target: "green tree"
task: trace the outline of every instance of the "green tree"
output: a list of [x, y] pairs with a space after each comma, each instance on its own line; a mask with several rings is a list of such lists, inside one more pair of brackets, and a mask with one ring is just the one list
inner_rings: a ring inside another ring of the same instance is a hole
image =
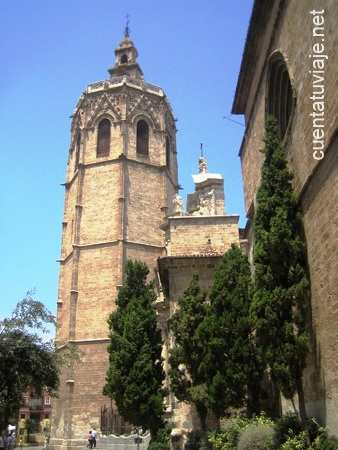
[[306, 261], [306, 247], [302, 231], [302, 216], [299, 199], [292, 191], [292, 175], [288, 169], [285, 151], [280, 141], [276, 121], [272, 116], [266, 121], [264, 154], [265, 158], [262, 169], [261, 183], [257, 195], [257, 209], [254, 219], [254, 235], [255, 239], [254, 256], [255, 275], [254, 286], [254, 293], [251, 311], [255, 326], [257, 342], [263, 353], [273, 380], [286, 398], [291, 399], [298, 393], [300, 417], [303, 430], [307, 430], [305, 405], [302, 381], [302, 374], [305, 367], [308, 348], [308, 316], [310, 292]]
[[41, 302], [32, 299], [32, 292], [28, 292], [26, 298], [19, 302], [11, 316], [0, 321], [0, 428], [4, 429], [11, 419], [16, 419], [19, 408], [23, 401], [23, 395], [29, 390], [33, 396], [40, 396], [45, 387], [54, 396], [59, 384], [59, 367], [56, 354], [54, 338], [46, 342], [44, 338], [50, 326], [55, 326], [56, 319], [45, 307]]
[[161, 354], [163, 344], [161, 332], [158, 328], [156, 312], [153, 306], [156, 296], [153, 289], [153, 283], [148, 283], [147, 278], [149, 271], [148, 267], [142, 262], [129, 260], [126, 264], [126, 282], [119, 292], [116, 303], [117, 307], [116, 311], [112, 312], [108, 321], [110, 332], [110, 343], [108, 347], [109, 357], [109, 364], [103, 394], [114, 400], [121, 416], [130, 423], [150, 431], [152, 440], [156, 439], [158, 429], [163, 426], [163, 417], [164, 411], [163, 400], [167, 393], [163, 386], [165, 376]]
[[251, 275], [250, 267], [247, 257], [234, 243], [223, 258], [214, 275], [214, 282], [210, 295], [210, 305], [205, 319], [200, 328], [200, 340], [205, 350], [205, 354], [202, 360], [203, 371], [207, 382], [210, 406], [217, 417], [224, 417], [231, 408], [239, 408], [246, 405], [249, 415], [259, 412], [260, 383], [263, 371], [263, 367], [255, 346], [249, 312], [250, 305]]
[[175, 339], [174, 347], [170, 350], [169, 363], [170, 367], [169, 371], [169, 375], [171, 382], [171, 388], [178, 400], [194, 404], [199, 417], [202, 430], [204, 430], [206, 425], [206, 418], [208, 410], [208, 398], [206, 390], [206, 381], [201, 371], [201, 367], [204, 351], [199, 338], [198, 329], [205, 318], [206, 312], [206, 292], [200, 288], [199, 279], [199, 275], [195, 271], [189, 286], [184, 292], [183, 296], [178, 299], [178, 309], [172, 316], [169, 321], [171, 330]]
[[30, 435], [32, 433], [33, 433], [37, 426], [37, 424], [35, 420], [31, 419], [25, 419], [24, 424], [24, 430], [26, 430], [27, 434], [27, 443], [29, 443]]

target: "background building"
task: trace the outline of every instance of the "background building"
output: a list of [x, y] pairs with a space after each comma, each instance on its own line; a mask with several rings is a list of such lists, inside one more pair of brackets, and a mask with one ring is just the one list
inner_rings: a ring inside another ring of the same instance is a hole
[[338, 166], [338, 139], [337, 135], [338, 101], [338, 57], [337, 53], [338, 35], [337, 27], [338, 19], [337, 1], [333, 0], [322, 2], [311, 0], [306, 2], [294, 0], [255, 0], [241, 66], [233, 107], [233, 114], [245, 114], [246, 128], [240, 152], [244, 185], [245, 203], [248, 220], [247, 235], [251, 257], [254, 245], [253, 218], [256, 206], [256, 194], [260, 181], [260, 170], [264, 156], [260, 151], [263, 147], [264, 122], [268, 114], [276, 115], [280, 133], [286, 148], [290, 167], [294, 174], [294, 189], [301, 199], [304, 217], [304, 224], [311, 281], [312, 307], [312, 345], [305, 377], [305, 384], [308, 415], [314, 415], [323, 424], [328, 425], [331, 433], [338, 435], [338, 372], [337, 367], [338, 343], [337, 333], [338, 313], [338, 248], [337, 244]]
[[25, 404], [19, 408], [18, 424], [17, 435], [23, 435], [27, 433], [25, 430], [25, 420], [29, 419], [35, 421], [35, 425], [34, 429], [30, 430], [30, 442], [38, 442], [43, 443], [45, 435], [50, 435], [50, 425], [52, 409], [52, 398], [47, 392], [43, 392], [43, 396], [36, 398], [32, 398], [28, 392], [23, 396]]

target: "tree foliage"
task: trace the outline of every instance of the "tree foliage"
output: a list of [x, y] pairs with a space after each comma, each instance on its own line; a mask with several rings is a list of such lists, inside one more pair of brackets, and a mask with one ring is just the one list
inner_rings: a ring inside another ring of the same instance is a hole
[[178, 309], [170, 319], [170, 327], [175, 339], [174, 347], [170, 350], [169, 363], [170, 367], [169, 371], [169, 375], [171, 382], [171, 388], [178, 400], [195, 404], [197, 413], [200, 420], [202, 429], [205, 429], [205, 422], [208, 410], [208, 398], [206, 390], [206, 381], [201, 368], [204, 353], [204, 349], [199, 337], [199, 329], [206, 315], [206, 292], [201, 289], [199, 282], [199, 275], [195, 271], [189, 286], [184, 292], [183, 296], [178, 299]]
[[27, 443], [31, 442], [30, 441], [30, 434], [34, 432], [36, 428], [36, 421], [33, 419], [25, 419], [24, 422], [24, 430], [28, 431], [27, 432]]
[[210, 303], [205, 320], [200, 328], [200, 340], [204, 347], [206, 352], [203, 358], [202, 366], [207, 382], [210, 405], [216, 416], [223, 417], [228, 413], [230, 408], [239, 408], [246, 405], [250, 414], [259, 412], [260, 381], [263, 367], [255, 346], [249, 314], [250, 303], [251, 277], [250, 266], [247, 257], [234, 243], [223, 258], [215, 273], [213, 286], [210, 295]]
[[270, 368], [272, 378], [286, 398], [292, 398], [298, 392], [301, 416], [305, 414], [302, 384], [302, 373], [305, 367], [308, 348], [307, 315], [310, 294], [306, 263], [305, 243], [302, 231], [302, 216], [299, 199], [292, 191], [292, 175], [288, 169], [285, 152], [278, 135], [276, 120], [270, 116], [266, 122], [264, 155], [265, 159], [263, 164], [261, 182], [257, 195], [257, 209], [254, 220], [255, 246], [254, 250], [255, 282], [251, 314], [254, 321], [257, 341]]
[[163, 417], [164, 411], [163, 400], [166, 394], [163, 384], [165, 376], [161, 354], [163, 344], [161, 332], [158, 328], [156, 312], [152, 304], [156, 299], [152, 283], [147, 283], [148, 267], [142, 262], [128, 260], [126, 266], [126, 282], [119, 292], [116, 303], [117, 307], [116, 311], [112, 312], [108, 321], [110, 332], [110, 343], [108, 347], [109, 357], [109, 366], [103, 393], [114, 400], [121, 416], [129, 423], [149, 430], [154, 440], [158, 430], [163, 424]]
[[59, 384], [59, 367], [55, 350], [55, 343], [54, 339], [46, 341], [43, 336], [49, 332], [49, 326], [55, 326], [57, 320], [45, 307], [41, 302], [33, 300], [32, 292], [28, 292], [25, 299], [18, 303], [11, 316], [0, 321], [0, 425], [1, 429], [5, 428], [11, 418], [16, 419], [19, 408], [23, 400], [23, 394], [30, 390], [32, 396], [39, 396], [44, 388], [48, 389], [51, 395], [55, 394]]

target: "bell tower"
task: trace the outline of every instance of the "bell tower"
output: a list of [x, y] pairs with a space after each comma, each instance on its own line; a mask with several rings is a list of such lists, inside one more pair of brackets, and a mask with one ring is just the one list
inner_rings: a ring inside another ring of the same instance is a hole
[[61, 347], [70, 342], [76, 344], [82, 352], [81, 362], [62, 372], [59, 398], [54, 401], [51, 434], [51, 446], [60, 449], [83, 447], [89, 429], [100, 429], [101, 409], [110, 402], [102, 394], [108, 362], [108, 331], [107, 318], [114, 309], [118, 290], [124, 281], [124, 265], [129, 258], [144, 261], [152, 271], [157, 260], [165, 251], [164, 233], [160, 226], [164, 217], [172, 212], [173, 196], [178, 190], [178, 180], [175, 119], [169, 102], [161, 88], [146, 82], [137, 60], [138, 53], [129, 35], [129, 29], [127, 25], [123, 39], [115, 51], [115, 64], [109, 71], [110, 77], [106, 80], [89, 84], [80, 98], [72, 116], [71, 137], [65, 185], [65, 197], [61, 252], [57, 318], [58, 324], [57, 339]]

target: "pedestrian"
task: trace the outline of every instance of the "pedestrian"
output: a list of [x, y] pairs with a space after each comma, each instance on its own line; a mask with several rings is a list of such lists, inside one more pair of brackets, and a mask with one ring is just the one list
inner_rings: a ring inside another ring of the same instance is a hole
[[0, 438], [0, 450], [4, 450], [5, 448], [5, 437], [4, 433], [1, 433]]
[[11, 433], [9, 433], [6, 440], [6, 448], [7, 450], [11, 450], [12, 445], [12, 441], [13, 439]]
[[88, 447], [90, 448], [94, 447], [93, 446], [92, 431], [89, 431], [88, 440], [87, 449]]
[[95, 449], [96, 447], [96, 435], [97, 433], [95, 427], [92, 431], [92, 444], [94, 445], [92, 445]]

